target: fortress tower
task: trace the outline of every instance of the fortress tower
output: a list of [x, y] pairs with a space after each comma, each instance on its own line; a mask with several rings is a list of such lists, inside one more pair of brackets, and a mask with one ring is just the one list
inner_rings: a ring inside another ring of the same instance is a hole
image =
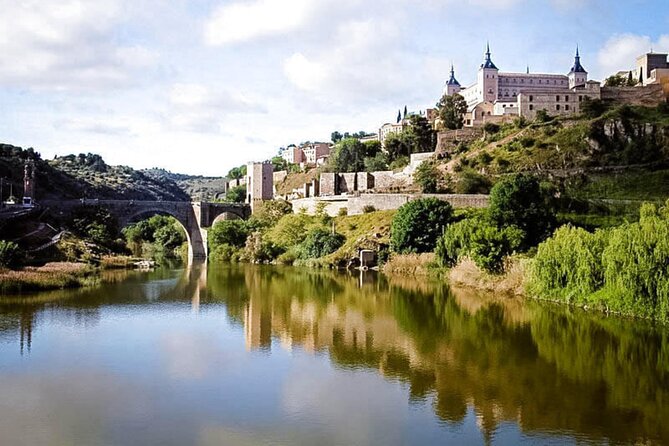
[[247, 166], [247, 201], [251, 206], [252, 212], [255, 212], [256, 208], [265, 200], [272, 200], [274, 196], [273, 187], [273, 167], [271, 163], [267, 162], [261, 163], [249, 163]]
[[24, 166], [24, 191], [22, 203], [25, 206], [32, 206], [34, 203], [35, 186], [36, 170], [35, 165], [33, 161], [27, 161]]
[[454, 68], [452, 64], [451, 65], [450, 77], [446, 84], [444, 91], [445, 95], [451, 96], [460, 92], [461, 88], [460, 83], [456, 79], [454, 73]]
[[572, 89], [576, 87], [580, 87], [585, 85], [588, 79], [588, 73], [581, 64], [580, 59], [579, 50], [577, 46], [576, 51], [574, 64], [572, 67], [568, 75], [569, 81], [569, 88]]
[[492, 103], [498, 98], [498, 74], [499, 70], [491, 60], [491, 54], [489, 44], [487, 44], [484, 63], [480, 67], [478, 74], [478, 84], [482, 90], [479, 92], [479, 96], [482, 102], [488, 102]]

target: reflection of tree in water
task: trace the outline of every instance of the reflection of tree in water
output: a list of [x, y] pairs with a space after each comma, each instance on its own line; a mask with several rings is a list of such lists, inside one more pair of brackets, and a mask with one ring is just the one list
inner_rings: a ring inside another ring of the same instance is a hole
[[[570, 432], [598, 440], [607, 439], [626, 442], [648, 438], [669, 443], [669, 428], [663, 420], [669, 419], [669, 340], [665, 331], [654, 330], [639, 322], [618, 321], [529, 302], [507, 301], [451, 292], [442, 285], [421, 283], [397, 284], [383, 278], [361, 285], [357, 277], [279, 269], [248, 268], [213, 272], [210, 276], [210, 287], [228, 290], [225, 300], [229, 317], [244, 326], [248, 347], [269, 350], [274, 338], [287, 348], [298, 347], [307, 351], [327, 351], [336, 366], [346, 368], [373, 368], [389, 379], [397, 379], [409, 384], [411, 402], [433, 401], [435, 413], [447, 423], [459, 423], [464, 420], [469, 406], [474, 408], [478, 423], [486, 438], [491, 439], [498, 425], [506, 420], [518, 423], [525, 432]], [[243, 282], [244, 291], [234, 286]]]

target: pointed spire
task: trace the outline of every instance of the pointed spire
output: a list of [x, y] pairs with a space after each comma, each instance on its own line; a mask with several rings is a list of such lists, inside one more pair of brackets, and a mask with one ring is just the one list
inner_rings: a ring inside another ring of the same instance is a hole
[[486, 47], [485, 60], [484, 64], [482, 64], [481, 68], [493, 69], [497, 69], [497, 68], [494, 64], [491, 59], [491, 54], [490, 50], [489, 41], [488, 40]]
[[454, 68], [453, 64], [451, 64], [450, 77], [447, 83], [447, 85], [460, 86], [459, 82], [456, 79], [454, 73]]
[[580, 59], [580, 57], [579, 48], [577, 44], [576, 48], [576, 52], [575, 55], [574, 64], [571, 69], [569, 73], [587, 73], [587, 72], [581, 64]]
[[530, 70], [529, 65], [527, 65], [526, 70], [526, 74], [530, 74]]

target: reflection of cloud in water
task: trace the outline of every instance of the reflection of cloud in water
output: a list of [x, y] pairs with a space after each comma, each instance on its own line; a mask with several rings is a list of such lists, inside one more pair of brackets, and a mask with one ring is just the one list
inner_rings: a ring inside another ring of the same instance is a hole
[[178, 283], [178, 278], [171, 278], [168, 279], [149, 281], [142, 284], [142, 292], [146, 299], [150, 301], [155, 301], [159, 300], [161, 296], [167, 293], [176, 287]]
[[102, 372], [70, 372], [66, 375], [60, 376], [34, 375], [15, 376], [5, 374], [0, 382], [0, 411], [3, 415], [0, 419], [1, 444], [6, 445], [84, 445], [101, 444], [111, 433], [108, 427], [123, 421], [128, 426], [146, 426], [152, 410], [150, 401], [140, 387], [130, 385], [116, 376]]
[[202, 379], [208, 376], [213, 369], [219, 369], [218, 365], [222, 363], [225, 355], [212, 338], [203, 333], [194, 333], [186, 331], [170, 332], [161, 338], [161, 349], [164, 355], [167, 372], [172, 379]]
[[[321, 363], [315, 363], [305, 358], [296, 360], [300, 364], [293, 368], [293, 374], [284, 381], [282, 396], [282, 408], [288, 418], [312, 427], [320, 432], [328, 434], [326, 444], [398, 444], [405, 432], [407, 419], [406, 388], [399, 384], [391, 385], [379, 375], [372, 372], [364, 373], [359, 371], [355, 373], [333, 370]], [[386, 420], [397, 420], [395, 424], [389, 424]]]

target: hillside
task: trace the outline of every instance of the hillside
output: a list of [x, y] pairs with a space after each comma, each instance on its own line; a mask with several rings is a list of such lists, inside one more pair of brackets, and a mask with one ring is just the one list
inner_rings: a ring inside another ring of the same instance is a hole
[[227, 178], [221, 177], [214, 177], [198, 176], [173, 173], [164, 169], [156, 168], [152, 168], [140, 171], [147, 175], [160, 181], [174, 181], [184, 192], [190, 196], [192, 200], [201, 201], [221, 199], [225, 197]]
[[546, 117], [531, 123], [517, 118], [513, 123], [498, 125], [486, 124], [484, 137], [465, 143], [451, 144], [441, 148], [439, 167], [443, 174], [454, 179], [473, 171], [483, 175], [493, 182], [501, 175], [517, 172], [531, 172], [548, 178], [564, 192], [586, 198], [645, 199], [661, 199], [669, 196], [669, 183], [661, 179], [667, 177], [666, 171], [669, 167], [669, 107], [662, 105], [656, 108], [621, 106], [607, 110], [595, 110], [589, 115], [560, 118]]
[[142, 200], [189, 201], [191, 197], [173, 181], [165, 178], [157, 178], [126, 166], [108, 166], [99, 155], [90, 154], [70, 155], [47, 161], [31, 148], [26, 149], [6, 144], [0, 144], [0, 177], [4, 178], [3, 198], [7, 198], [9, 194], [9, 184], [13, 186], [14, 195], [21, 196], [23, 189], [23, 168], [26, 160], [32, 160], [35, 164], [37, 175], [36, 199], [65, 199], [88, 198]]

